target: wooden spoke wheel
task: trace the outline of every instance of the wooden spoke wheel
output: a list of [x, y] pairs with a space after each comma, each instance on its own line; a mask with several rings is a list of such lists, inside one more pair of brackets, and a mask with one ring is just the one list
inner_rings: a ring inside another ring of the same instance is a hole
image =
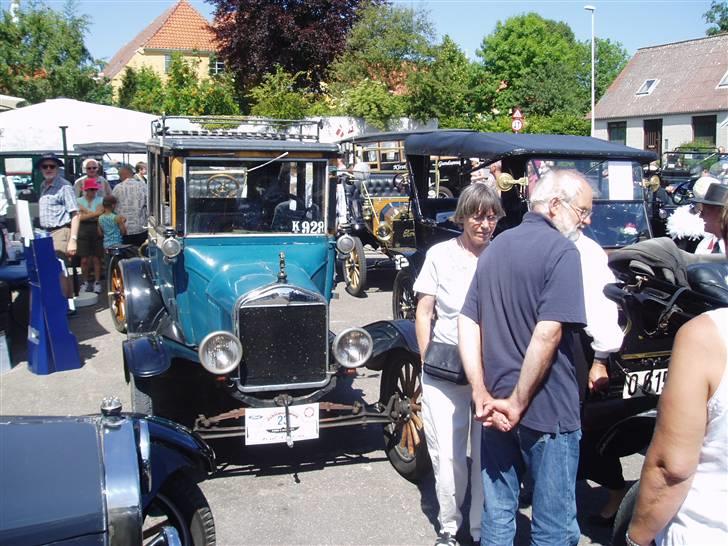
[[357, 237], [353, 237], [354, 241], [354, 249], [345, 257], [343, 267], [343, 274], [346, 285], [346, 291], [353, 296], [358, 297], [362, 295], [366, 287], [367, 269], [367, 263], [362, 241]]
[[390, 461], [397, 472], [409, 481], [416, 483], [431, 471], [431, 463], [427, 449], [421, 411], [422, 386], [421, 381], [421, 366], [417, 355], [404, 351], [392, 353], [383, 369], [380, 390], [380, 403], [386, 405], [395, 396], [395, 404], [392, 411], [396, 417], [394, 422], [384, 427], [385, 450]]
[[407, 319], [414, 320], [415, 316], [417, 302], [413, 288], [413, 279], [411, 269], [408, 267], [399, 271], [396, 276], [394, 281], [392, 295], [393, 319]]
[[126, 300], [125, 288], [122, 271], [119, 263], [121, 258], [118, 256], [112, 256], [107, 274], [107, 285], [108, 301], [114, 327], [121, 333], [126, 333], [127, 329]]

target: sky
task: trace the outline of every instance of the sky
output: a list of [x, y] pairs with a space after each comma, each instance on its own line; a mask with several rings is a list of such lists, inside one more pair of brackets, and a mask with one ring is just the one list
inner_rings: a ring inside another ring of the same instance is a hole
[[[394, 5], [428, 9], [439, 37], [447, 33], [473, 59], [484, 37], [493, 31], [497, 22], [522, 13], [535, 12], [546, 18], [566, 22], [579, 40], [589, 40], [591, 36], [591, 14], [583, 8], [589, 4], [595, 7], [595, 36], [620, 42], [631, 56], [639, 48], [705, 36], [707, 25], [701, 16], [710, 8], [710, 0], [541, 0], [537, 1], [453, 0], [394, 0]], [[79, 12], [88, 15], [91, 22], [86, 44], [94, 58], [108, 61], [117, 51], [175, 1], [171, 0], [77, 0]], [[200, 0], [189, 0], [196, 8], [211, 21], [213, 8], [210, 4]], [[63, 8], [64, 0], [45, 0], [46, 4], [57, 9]], [[3, 10], [8, 8], [10, 0], [0, 0]]]

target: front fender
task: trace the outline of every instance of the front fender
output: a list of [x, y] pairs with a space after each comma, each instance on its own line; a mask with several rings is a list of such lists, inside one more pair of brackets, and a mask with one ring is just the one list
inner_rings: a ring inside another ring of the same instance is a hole
[[373, 370], [382, 370], [385, 364], [387, 355], [394, 350], [404, 349], [412, 353], [419, 355], [419, 350], [416, 338], [414, 322], [410, 320], [400, 319], [399, 320], [383, 321], [372, 323], [363, 327], [371, 336], [374, 344], [371, 358], [365, 365], [366, 368]]
[[171, 358], [167, 349], [159, 336], [143, 336], [126, 340], [122, 343], [122, 347], [125, 372], [136, 377], [151, 377], [159, 375], [165, 372], [171, 366]]
[[147, 258], [132, 258], [119, 261], [124, 287], [126, 316], [127, 324], [127, 333], [132, 334], [141, 334], [155, 331], [161, 320], [167, 313], [160, 294], [154, 284], [151, 268], [151, 261]]
[[633, 416], [620, 421], [611, 427], [599, 441], [597, 446], [599, 453], [612, 457], [624, 457], [644, 450], [649, 444], [653, 434], [656, 421], [656, 412], [652, 411]]
[[149, 416], [145, 418], [148, 425], [150, 440], [151, 473], [152, 479], [150, 491], [143, 496], [143, 505], [145, 509], [158, 492], [161, 487], [170, 476], [181, 470], [192, 473], [196, 478], [203, 478], [215, 470], [215, 456], [213, 450], [198, 435], [179, 425], [164, 418], [153, 416]]

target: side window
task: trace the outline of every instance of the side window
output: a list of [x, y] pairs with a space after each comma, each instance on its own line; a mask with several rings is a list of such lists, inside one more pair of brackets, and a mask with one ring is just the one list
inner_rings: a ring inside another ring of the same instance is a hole
[[158, 198], [157, 191], [158, 185], [157, 181], [158, 177], [158, 156], [156, 153], [150, 152], [147, 158], [148, 168], [147, 172], [148, 196], [148, 208], [150, 223], [155, 226], [158, 222], [159, 217], [158, 212]]

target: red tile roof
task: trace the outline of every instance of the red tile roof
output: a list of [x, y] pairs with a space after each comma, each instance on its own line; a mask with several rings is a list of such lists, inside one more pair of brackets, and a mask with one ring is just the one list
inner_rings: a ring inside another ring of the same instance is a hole
[[118, 51], [105, 67], [103, 73], [105, 77], [112, 78], [121, 72], [134, 55], [136, 51], [142, 48], [168, 50], [196, 50], [202, 52], [216, 52], [215, 36], [206, 19], [186, 0], [181, 0], [166, 10], [132, 40]]
[[[728, 33], [715, 36], [639, 49], [597, 104], [595, 110], [595, 119], [609, 119], [663, 115], [669, 114], [723, 111], [728, 110], [728, 88], [717, 88], [719, 82], [728, 70]], [[659, 80], [650, 95], [635, 95], [647, 78]]]

